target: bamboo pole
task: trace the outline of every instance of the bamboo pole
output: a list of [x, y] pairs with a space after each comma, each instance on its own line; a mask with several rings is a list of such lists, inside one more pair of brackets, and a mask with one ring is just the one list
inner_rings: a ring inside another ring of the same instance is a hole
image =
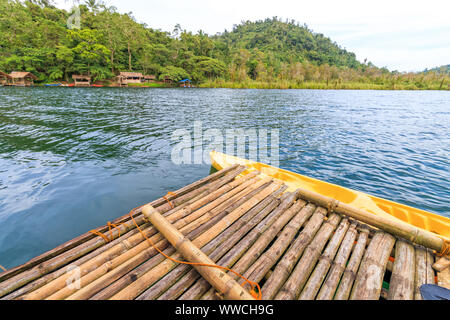
[[[204, 223], [200, 221], [201, 224], [186, 236], [191, 239], [195, 237], [195, 235], [203, 232], [208, 229], [212, 225], [216, 223], [216, 219], [221, 219], [230, 212], [245, 202], [250, 197], [259, 192], [268, 185], [259, 182], [239, 193], [229, 200], [227, 204], [229, 206], [221, 206], [213, 209], [210, 213], [216, 210], [222, 210], [221, 214], [208, 215], [208, 222]], [[119, 291], [121, 290], [144, 274], [155, 266], [152, 260], [141, 265], [137, 268], [123, 276], [112, 284], [91, 297], [91, 299], [98, 300], [104, 300], [109, 298]], [[155, 261], [162, 262], [165, 258], [161, 255], [158, 255]], [[184, 232], [188, 232], [188, 230], [183, 230]]]
[[[68, 250], [78, 246], [96, 236], [91, 233], [87, 232], [62, 244], [57, 247], [42, 254], [30, 260], [23, 264], [0, 273], [0, 283], [45, 261], [57, 256]], [[167, 198], [171, 201], [184, 195], [200, 187], [221, 177], [238, 168], [238, 164], [228, 167], [179, 189], [174, 192], [176, 195], [168, 195]], [[148, 204], [158, 207], [166, 204], [166, 200], [162, 197]], [[112, 223], [117, 224], [123, 223], [129, 220], [130, 218], [128, 214], [125, 215], [114, 220]], [[105, 232], [109, 229], [106, 225], [98, 229], [101, 232]], [[139, 208], [135, 210], [134, 215], [141, 214], [141, 209]]]
[[[107, 242], [101, 237], [95, 236], [95, 237], [79, 245], [35, 266], [0, 283], [0, 297], [5, 295], [42, 276], [57, 269], [98, 248]], [[209, 182], [199, 188], [184, 194], [184, 195], [172, 200], [172, 205], [177, 206], [194, 198], [209, 188], [223, 184], [232, 179], [245, 170], [245, 167], [236, 167], [231, 172], [227, 170], [222, 178], [222, 173], [211, 180], [203, 180]], [[136, 226], [131, 221], [127, 221], [119, 225], [120, 235], [124, 234]], [[176, 208], [170, 211], [170, 205], [166, 203], [157, 208], [163, 212], [173, 212]], [[138, 215], [135, 219], [138, 224], [144, 224], [144, 219], [142, 215]], [[111, 235], [114, 240], [119, 236], [119, 231], [114, 229]], [[106, 230], [101, 229], [104, 233]]]
[[252, 281], [257, 282], [261, 281], [264, 277], [276, 263], [286, 250], [291, 243], [295, 236], [303, 225], [311, 216], [316, 208], [315, 205], [309, 204], [305, 206], [306, 202], [300, 200], [295, 203], [298, 204], [298, 208], [295, 208], [294, 211], [301, 209], [289, 222], [283, 229], [281, 234], [270, 248], [254, 263], [251, 266], [244, 275], [247, 278]]
[[274, 298], [276, 294], [289, 276], [295, 265], [300, 258], [305, 249], [312, 240], [320, 228], [327, 214], [326, 210], [324, 208], [318, 207], [301, 232], [277, 265], [271, 275], [262, 288], [262, 300], [270, 300]]
[[[72, 299], [87, 299], [99, 291], [101, 284], [105, 286], [115, 279], [124, 272], [126, 273], [157, 253], [145, 240], [134, 247], [128, 246], [128, 250], [115, 258], [105, 263], [103, 268], [98, 268], [80, 278], [80, 289], [66, 286], [46, 298], [50, 299], [63, 299], [73, 295]], [[205, 222], [221, 212], [230, 202], [230, 197], [233, 202], [237, 193], [248, 192], [247, 187], [251, 190], [265, 184], [270, 181], [270, 177], [255, 182], [253, 178], [248, 180], [252, 175], [246, 176], [220, 188], [221, 192], [217, 194], [213, 192], [206, 196], [207, 200], [201, 199], [194, 203], [190, 209], [184, 212], [190, 212], [195, 209], [201, 208], [187, 216], [183, 213], [184, 218], [175, 222], [175, 226], [181, 229], [179, 230], [186, 234], [193, 231]], [[168, 243], [161, 234], [154, 234], [151, 238], [153, 242], [157, 244], [158, 248], [166, 248]], [[121, 268], [116, 272], [112, 273], [107, 277], [108, 281], [106, 282], [103, 276], [120, 266]], [[229, 191], [207, 205], [202, 207], [208, 200], [212, 200], [225, 191]], [[169, 217], [169, 221], [174, 220]], [[156, 233], [156, 229], [151, 229]], [[97, 279], [102, 279], [96, 282]]]
[[145, 206], [143, 209], [143, 213], [174, 247], [188, 262], [195, 263], [193, 266], [208, 282], [229, 300], [254, 300], [254, 298], [222, 269], [216, 268], [209, 266], [202, 266], [197, 264], [215, 265], [215, 263], [196, 246], [163, 217], [157, 210], [150, 206]]
[[434, 250], [440, 252], [445, 244], [443, 239], [442, 239], [435, 234], [398, 220], [392, 220], [378, 215], [372, 214], [326, 196], [324, 196], [315, 192], [303, 189], [300, 189], [300, 196], [307, 200], [328, 208], [332, 208], [336, 212], [351, 217], [385, 231], [391, 234]]
[[[70, 299], [87, 299], [103, 289], [104, 293], [103, 294], [109, 297], [113, 294], [117, 293], [118, 289], [125, 287], [128, 284], [135, 281], [149, 269], [153, 268], [165, 259], [161, 256], [154, 257], [143, 265], [134, 270], [133, 269], [135, 266], [149, 259], [156, 254], [156, 250], [151, 248], [140, 254], [134, 257], [114, 270], [99, 278], [80, 290], [67, 298]], [[196, 228], [200, 228], [204, 229], [209, 224], [198, 224], [198, 220], [179, 230], [183, 232], [192, 232]], [[123, 276], [123, 275], [127, 275], [111, 286], [105, 289], [104, 288], [109, 284]], [[160, 247], [161, 243], [168, 244], [168, 243], [165, 239], [155, 245]], [[138, 258], [139, 263], [135, 263]], [[155, 242], [154, 239], [151, 241]]]
[[395, 246], [396, 252], [395, 256], [396, 256], [390, 281], [390, 285], [388, 293], [388, 300], [414, 300], [414, 287], [415, 265], [415, 251], [413, 246], [403, 241], [397, 241]]
[[338, 252], [325, 281], [320, 290], [316, 298], [318, 300], [332, 300], [342, 275], [345, 269], [346, 264], [349, 258], [357, 235], [356, 224], [353, 223], [349, 228], [343, 240]]
[[[217, 237], [215, 238], [202, 248], [202, 251], [210, 257], [213, 261], [217, 261], [220, 257], [233, 247], [243, 234], [252, 229], [256, 222], [251, 220], [260, 212], [265, 211], [264, 209], [269, 203], [270, 198], [275, 198], [276, 194], [288, 187], [285, 186], [280, 189], [253, 208]], [[182, 281], [183, 280], [177, 281], [191, 270], [194, 275], [191, 274], [185, 281], [192, 281], [193, 278], [198, 279], [196, 278], [201, 276], [190, 266], [181, 264], [164, 276], [161, 280], [137, 297], [138, 300], [150, 300], [155, 299], [175, 284], [179, 287], [180, 285], [183, 286]]]
[[[268, 246], [273, 239], [275, 239], [281, 230], [295, 215], [305, 205], [305, 201], [294, 202], [298, 195], [294, 192], [289, 200], [285, 202], [277, 210], [283, 210], [284, 212], [264, 233], [260, 235], [257, 240], [233, 266], [233, 270], [239, 273], [244, 273], [259, 256], [264, 249]], [[217, 296], [212, 288], [207, 293], [202, 296], [202, 300], [207, 300]], [[231, 276], [237, 279], [237, 276], [233, 275]]]
[[353, 284], [363, 256], [369, 239], [369, 229], [363, 229], [359, 234], [358, 239], [348, 264], [345, 270], [335, 295], [334, 300], [348, 300]]
[[[259, 213], [250, 222], [257, 224], [256, 227], [242, 231], [245, 237], [240, 240], [241, 236], [240, 234], [235, 235], [232, 240], [233, 244], [230, 248], [227, 248], [226, 253], [218, 262], [218, 264], [228, 267], [232, 267], [233, 265], [258, 238], [266, 230], [284, 213], [281, 207], [289, 207], [289, 201], [290, 203], [293, 195], [286, 193], [279, 199], [265, 199], [264, 201], [270, 200], [264, 209], [258, 208], [259, 204], [252, 209]], [[172, 298], [177, 298], [181, 293], [180, 300], [194, 300], [200, 298], [210, 287], [209, 283], [203, 279], [199, 279], [194, 285], [184, 292], [184, 289], [189, 287], [189, 283], [183, 286], [181, 283], [181, 289], [183, 292], [176, 292], [176, 296], [169, 296]], [[187, 279], [187, 281], [194, 281], [191, 279]], [[252, 232], [247, 233], [250, 229]]]
[[[274, 182], [262, 191], [234, 210], [218, 223], [198, 237], [193, 242], [194, 245], [201, 248], [202, 247], [222, 232], [249, 210], [282, 186], [279, 182]], [[177, 264], [170, 260], [166, 259], [165, 261], [139, 278], [139, 280], [134, 282], [110, 298], [114, 300], [133, 299], [140, 295], [145, 290], [167, 273], [174, 268]], [[178, 260], [182, 257], [178, 253], [171, 257]]]
[[375, 234], [368, 247], [364, 256], [353, 286], [350, 298], [352, 300], [379, 300], [382, 285], [388, 259], [396, 241], [392, 235], [380, 231]]
[[313, 300], [320, 288], [323, 282], [339, 248], [349, 227], [349, 222], [347, 219], [343, 219], [339, 225], [331, 239], [328, 244], [323, 254], [319, 259], [318, 263], [314, 268], [314, 270], [307, 282], [300, 295], [299, 300]]
[[[77, 267], [81, 277], [80, 281], [81, 287], [90, 282], [101, 274], [104, 273], [127, 260], [131, 256], [133, 256], [146, 249], [149, 245], [143, 239], [139, 232], [129, 238], [122, 241], [108, 250], [96, 256], [92, 259], [79, 266], [73, 265]], [[232, 181], [239, 172], [243, 169], [239, 168], [230, 174], [223, 177], [214, 182], [200, 193], [196, 192], [194, 197], [178, 208], [172, 208], [167, 216], [170, 221], [176, 221], [183, 218], [194, 210], [204, 205], [206, 201], [202, 198], [205, 194], [209, 194], [209, 199], [215, 198], [241, 184], [246, 182], [247, 177]], [[40, 288], [23, 296], [22, 299], [43, 299], [49, 297], [53, 299], [61, 298], [70, 292], [77, 290], [74, 286], [66, 286], [67, 279], [71, 278], [71, 273], [66, 273], [51, 281]], [[146, 236], [151, 236], [156, 234], [156, 230], [152, 227], [142, 230]], [[59, 295], [53, 296], [56, 292], [61, 291]], [[127, 224], [134, 224], [131, 220]]]
[[430, 252], [426, 249], [422, 247], [415, 247], [415, 275], [414, 280], [415, 278], [414, 289], [414, 300], [423, 300], [420, 291], [420, 287], [424, 284], [435, 284], [434, 273], [432, 267], [433, 262], [433, 258]]
[[275, 297], [276, 300], [292, 300], [297, 299], [316, 263], [322, 251], [333, 232], [342, 218], [336, 214], [331, 214], [329, 218], [321, 227], [314, 238], [305, 250], [300, 260], [278, 294]]

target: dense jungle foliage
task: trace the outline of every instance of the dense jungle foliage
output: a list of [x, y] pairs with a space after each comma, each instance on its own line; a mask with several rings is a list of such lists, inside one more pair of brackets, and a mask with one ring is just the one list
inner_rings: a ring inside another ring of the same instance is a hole
[[156, 30], [135, 20], [132, 15], [119, 13], [116, 8], [92, 0], [88, 0], [69, 12], [55, 7], [50, 0], [0, 0], [0, 70], [5, 72], [18, 71], [29, 71], [36, 75], [40, 82], [71, 81], [71, 74], [89, 74], [96, 80], [112, 80], [119, 71], [133, 71], [156, 75], [160, 79], [167, 76], [175, 81], [190, 77], [198, 86], [213, 87], [259, 88], [308, 88], [391, 89], [449, 89], [449, 75], [437, 69], [420, 73], [401, 73], [377, 67], [367, 61], [359, 62], [354, 54], [344, 49], [322, 34], [313, 32], [305, 25], [301, 25], [294, 21], [282, 21], [276, 17], [254, 22], [247, 21], [234, 26], [232, 30], [211, 36], [201, 31], [194, 34], [183, 29], [177, 24], [172, 32]]

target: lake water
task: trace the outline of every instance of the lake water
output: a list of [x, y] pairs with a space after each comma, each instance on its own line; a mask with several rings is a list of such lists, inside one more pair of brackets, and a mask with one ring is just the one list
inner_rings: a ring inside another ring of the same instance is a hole
[[450, 217], [450, 92], [412, 91], [353, 91], [275, 90], [94, 88], [0, 88], [0, 265], [10, 268], [83, 233], [127, 213], [131, 209], [199, 179], [209, 173], [209, 165], [175, 165], [171, 160], [171, 151], [176, 141], [171, 141], [172, 131], [185, 128], [193, 132], [193, 121], [202, 121], [203, 129], [216, 128], [224, 131], [230, 128], [280, 129], [280, 167]]

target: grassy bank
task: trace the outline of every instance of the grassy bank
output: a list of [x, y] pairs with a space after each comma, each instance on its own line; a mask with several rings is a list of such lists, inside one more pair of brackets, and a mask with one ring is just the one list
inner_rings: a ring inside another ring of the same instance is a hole
[[131, 83], [127, 85], [130, 87], [135, 87], [152, 88], [162, 88], [167, 86], [163, 83]]
[[449, 80], [442, 82], [418, 83], [381, 83], [349, 82], [343, 82], [333, 81], [325, 82], [315, 82], [309, 81], [299, 82], [284, 80], [280, 80], [268, 82], [249, 80], [241, 82], [235, 82], [218, 79], [204, 82], [198, 86], [200, 87], [207, 88], [219, 88], [254, 89], [343, 89], [366, 90], [449, 90], [450, 88]]

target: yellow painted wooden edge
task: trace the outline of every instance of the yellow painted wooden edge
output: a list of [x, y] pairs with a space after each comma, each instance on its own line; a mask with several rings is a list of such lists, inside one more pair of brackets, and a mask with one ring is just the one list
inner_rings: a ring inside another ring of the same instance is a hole
[[265, 164], [224, 154], [216, 151], [210, 151], [211, 165], [218, 170], [225, 168], [237, 163], [248, 166], [250, 168], [242, 173], [243, 175], [255, 170], [259, 170], [263, 176], [269, 176], [282, 181], [288, 186], [288, 191], [293, 191], [299, 188], [307, 189], [332, 198], [366, 211], [377, 215], [386, 217], [392, 220], [400, 220], [420, 228], [434, 233], [446, 240], [450, 240], [450, 218], [442, 216], [422, 210], [357, 191], [292, 172]]

